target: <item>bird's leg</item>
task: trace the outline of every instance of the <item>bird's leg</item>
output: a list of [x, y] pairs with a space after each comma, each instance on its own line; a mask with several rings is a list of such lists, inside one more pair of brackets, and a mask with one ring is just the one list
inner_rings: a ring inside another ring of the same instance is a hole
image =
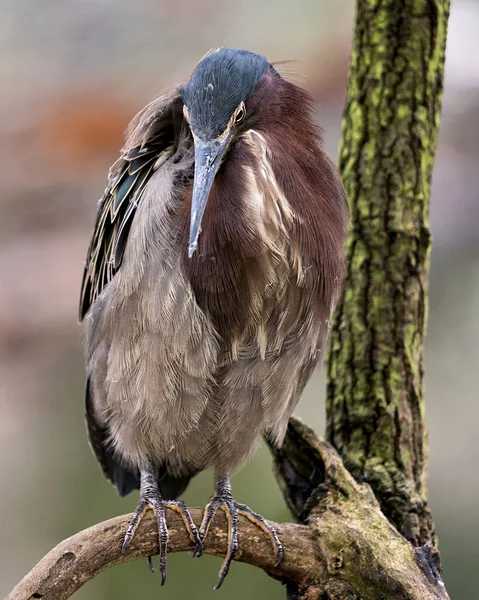
[[[283, 549], [276, 532], [274, 528], [260, 515], [251, 510], [248, 506], [236, 502], [232, 496], [230, 480], [228, 475], [217, 477], [215, 485], [215, 494], [206, 507], [204, 513], [200, 529], [200, 536], [203, 541], [206, 536], [209, 527], [217, 509], [221, 508], [225, 513], [228, 525], [228, 538], [227, 549], [225, 557], [219, 573], [219, 578], [215, 589], [220, 588], [227, 574], [238, 549], [238, 516], [242, 515], [260, 528], [265, 534], [271, 538], [276, 556], [276, 566], [279, 565], [283, 557]], [[201, 545], [195, 549], [194, 556], [201, 556], [202, 550]]]
[[[126, 547], [135, 534], [136, 529], [147, 510], [152, 509], [155, 514], [157, 522], [159, 538], [159, 567], [161, 575], [161, 585], [165, 585], [166, 577], [168, 530], [165, 517], [165, 509], [169, 508], [180, 515], [188, 532], [189, 536], [192, 541], [196, 545], [195, 552], [201, 549], [202, 542], [197, 528], [184, 502], [175, 500], [166, 500], [161, 496], [154, 470], [151, 465], [147, 465], [141, 471], [140, 500], [125, 535], [122, 550], [125, 552]], [[152, 571], [151, 556], [148, 560], [148, 565]]]

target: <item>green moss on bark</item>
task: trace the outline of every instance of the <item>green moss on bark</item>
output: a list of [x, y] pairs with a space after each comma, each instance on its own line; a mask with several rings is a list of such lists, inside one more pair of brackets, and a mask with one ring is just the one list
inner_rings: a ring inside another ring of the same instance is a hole
[[431, 178], [440, 116], [449, 0], [357, 0], [355, 39], [352, 54], [347, 104], [343, 121], [340, 166], [350, 204], [351, 227], [347, 245], [348, 272], [344, 297], [335, 315], [329, 342], [327, 404], [327, 438], [339, 451], [355, 478], [365, 478], [372, 486], [384, 512], [402, 534], [416, 545], [435, 540], [433, 525], [426, 503], [427, 442], [424, 415], [423, 348], [426, 322], [430, 239], [428, 216]]

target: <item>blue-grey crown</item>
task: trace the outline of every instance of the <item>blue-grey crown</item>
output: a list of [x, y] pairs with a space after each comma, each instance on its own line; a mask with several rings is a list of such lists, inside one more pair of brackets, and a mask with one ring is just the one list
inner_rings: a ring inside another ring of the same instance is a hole
[[233, 113], [240, 103], [247, 100], [251, 95], [256, 85], [268, 66], [267, 58], [249, 51], [222, 47], [208, 54], [198, 65], [187, 84], [180, 89], [181, 96], [188, 109], [190, 125], [195, 134], [204, 139], [211, 139], [221, 134], [225, 129]]

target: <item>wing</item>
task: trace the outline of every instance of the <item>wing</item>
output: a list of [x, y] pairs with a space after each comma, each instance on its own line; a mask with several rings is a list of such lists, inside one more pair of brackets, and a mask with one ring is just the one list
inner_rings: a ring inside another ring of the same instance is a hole
[[[152, 102], [135, 117], [129, 127], [127, 140], [120, 157], [110, 170], [107, 187], [100, 201], [93, 234], [88, 251], [81, 288], [80, 309], [80, 320], [82, 320], [98, 296], [120, 268], [131, 224], [143, 189], [151, 176], [176, 150], [175, 142], [183, 124], [182, 104], [178, 92], [174, 90]], [[139, 474], [123, 466], [115, 455], [110, 444], [108, 427], [102, 425], [95, 413], [91, 384], [88, 379], [85, 398], [85, 417], [90, 444], [107, 479], [114, 483], [122, 496], [139, 487]], [[172, 490], [182, 490], [188, 483], [182, 480], [174, 483]]]
[[108, 439], [108, 432], [107, 428], [100, 425], [95, 417], [91, 395], [91, 386], [88, 379], [85, 392], [85, 419], [90, 445], [106, 478], [115, 485], [120, 496], [124, 496], [135, 489], [139, 489], [140, 485], [140, 480], [139, 473], [128, 470], [123, 466], [115, 456]]
[[87, 255], [81, 288], [79, 316], [81, 321], [102, 290], [111, 280], [120, 267], [130, 228], [142, 191], [153, 172], [161, 166], [176, 150], [175, 141], [183, 120], [181, 99], [178, 92], [174, 90], [155, 100], [142, 110], [133, 120], [129, 127], [127, 140], [120, 157], [110, 170], [107, 187], [100, 201], [93, 233]]

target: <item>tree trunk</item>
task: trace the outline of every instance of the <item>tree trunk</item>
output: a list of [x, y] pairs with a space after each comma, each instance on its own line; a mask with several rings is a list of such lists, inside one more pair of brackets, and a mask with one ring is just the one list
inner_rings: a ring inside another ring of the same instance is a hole
[[[340, 166], [350, 206], [351, 221], [347, 247], [347, 272], [344, 294], [333, 319], [327, 358], [327, 440], [336, 448], [356, 481], [369, 483], [387, 519], [415, 549], [415, 559], [436, 589], [416, 591], [412, 598], [447, 597], [440, 575], [440, 561], [432, 517], [427, 502], [427, 438], [424, 402], [423, 351], [427, 312], [428, 277], [431, 239], [428, 223], [430, 188], [440, 118], [449, 5], [449, 0], [357, 0], [355, 32], [340, 152]], [[390, 568], [381, 561], [387, 556], [406, 569], [409, 563], [405, 555], [392, 557], [386, 537], [366, 540], [367, 535], [379, 530], [360, 501], [346, 506], [331, 495], [331, 475], [321, 462], [311, 460], [311, 447], [296, 427], [290, 427], [284, 450], [276, 455], [277, 476], [293, 514], [315, 527], [323, 527], [319, 540], [328, 548], [338, 550], [342, 569], [335, 569], [334, 552], [330, 556], [333, 565], [315, 590], [290, 585], [290, 598], [401, 598], [410, 597], [391, 571], [384, 587], [378, 574]], [[336, 512], [336, 525], [331, 538], [324, 530], [329, 508]], [[366, 555], [370, 563], [357, 566]]]
[[449, 0], [358, 0], [354, 43], [340, 153], [340, 166], [350, 204], [351, 228], [347, 246], [348, 267], [344, 297], [335, 315], [329, 345], [327, 399], [327, 438], [341, 454], [347, 467], [355, 477], [370, 482], [384, 513], [403, 535], [417, 546], [429, 541], [436, 543], [433, 522], [426, 503], [427, 437], [424, 414], [423, 348], [428, 304], [428, 278], [431, 236], [428, 223], [430, 188], [441, 107]]

